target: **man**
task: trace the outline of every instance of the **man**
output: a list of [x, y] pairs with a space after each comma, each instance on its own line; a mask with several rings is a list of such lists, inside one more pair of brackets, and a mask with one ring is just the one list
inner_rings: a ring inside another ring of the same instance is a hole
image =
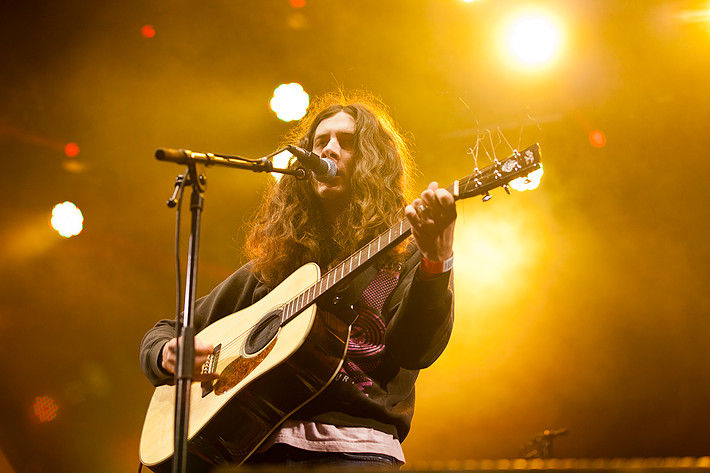
[[[389, 466], [397, 468], [405, 461], [400, 444], [409, 432], [414, 407], [414, 384], [419, 370], [431, 365], [446, 347], [453, 325], [453, 279], [451, 272], [456, 211], [453, 196], [434, 182], [407, 206], [412, 163], [407, 146], [382, 108], [370, 99], [366, 105], [333, 95], [321, 98], [291, 134], [289, 141], [337, 164], [337, 175], [329, 182], [286, 176], [268, 192], [252, 225], [246, 247], [250, 261], [196, 304], [195, 327], [198, 332], [216, 320], [253, 304], [305, 263], [316, 262], [324, 269], [331, 268], [402, 218], [402, 209], [412, 228], [412, 238], [373, 260], [374, 271], [355, 296], [356, 319], [342, 368], [324, 391], [285, 420], [246, 462], [311, 465], [361, 463], [367, 466]], [[163, 320], [147, 333], [141, 347], [142, 368], [154, 386], [170, 382], [176, 365], [176, 343], [173, 320]], [[196, 338], [196, 374], [214, 348]]]

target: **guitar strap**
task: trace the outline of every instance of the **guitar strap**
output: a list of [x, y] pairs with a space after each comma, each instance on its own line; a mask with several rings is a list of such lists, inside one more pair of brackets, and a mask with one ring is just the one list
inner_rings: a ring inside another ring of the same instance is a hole
[[353, 323], [358, 316], [352, 307], [359, 296], [378, 274], [379, 270], [376, 264], [369, 264], [363, 269], [345, 281], [338, 284], [336, 286], [319, 297], [316, 303], [319, 308], [334, 314], [349, 325]]

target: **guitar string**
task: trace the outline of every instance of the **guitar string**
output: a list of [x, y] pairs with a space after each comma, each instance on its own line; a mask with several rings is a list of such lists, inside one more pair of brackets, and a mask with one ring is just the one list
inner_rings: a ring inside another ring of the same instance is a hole
[[[361, 248], [354, 254], [330, 270], [317, 281], [293, 298], [281, 306], [287, 308], [305, 294], [309, 294], [304, 302], [300, 304], [296, 302], [291, 314], [286, 316], [281, 325], [300, 313], [314, 302], [316, 298], [332, 287], [362, 265], [361, 258], [366, 248], [368, 255], [365, 259], [365, 263], [388, 247], [397, 239], [411, 230], [411, 225], [403, 218], [399, 223], [392, 226], [386, 231], [376, 237]], [[240, 355], [244, 353], [243, 342], [255, 327], [250, 327], [220, 348], [220, 353], [228, 357], [236, 354]], [[474, 179], [481, 178], [485, 179], [493, 173], [492, 166], [488, 166], [481, 171], [477, 171], [475, 178], [472, 174], [459, 180], [459, 185], [464, 193], [469, 191], [469, 186]], [[391, 231], [399, 225], [399, 231], [395, 233], [393, 240]], [[381, 238], [386, 235], [388, 241], [382, 246]], [[377, 249], [370, 255], [373, 244], [377, 242]], [[484, 187], [483, 183], [473, 186], [477, 188]], [[341, 271], [341, 278], [337, 278], [337, 271]], [[323, 290], [323, 281], [324, 281], [327, 289]], [[333, 275], [332, 284], [329, 276]], [[356, 264], [353, 270], [353, 263]], [[349, 269], [345, 272], [349, 264]], [[514, 154], [511, 158], [515, 158]]]
[[[284, 304], [282, 307], [291, 306], [294, 302], [305, 294], [313, 292], [314, 297], [308, 296], [302, 305], [295, 302], [294, 315], [287, 315], [285, 322], [302, 311], [306, 307], [312, 304], [318, 297], [356, 269], [362, 265], [362, 257], [366, 252], [371, 255], [364, 258], [367, 261], [385, 249], [395, 240], [410, 230], [411, 226], [403, 219], [397, 223], [362, 247], [354, 254], [330, 270], [316, 282]], [[253, 325], [220, 347], [220, 358], [223, 354], [227, 357], [244, 354], [243, 345], [254, 328]], [[470, 182], [470, 177], [463, 184], [464, 191]], [[383, 246], [381, 240], [384, 235], [387, 241]], [[337, 275], [339, 270], [343, 276], [338, 279]], [[325, 290], [321, 287], [324, 281], [326, 286]], [[393, 238], [392, 230], [397, 230]], [[330, 284], [331, 276], [333, 282]]]
[[[377, 248], [374, 253], [364, 259], [367, 261], [388, 247], [392, 242], [411, 229], [406, 220], [402, 219], [399, 223], [392, 226], [386, 231], [376, 237], [362, 247], [354, 254], [330, 270], [317, 281], [289, 301], [284, 303], [282, 307], [290, 306], [305, 294], [313, 292], [314, 296], [308, 296], [302, 304], [295, 303], [293, 314], [286, 316], [285, 322], [289, 320], [314, 302], [316, 298], [332, 287], [354, 270], [361, 266], [361, 258], [365, 251], [369, 254], [372, 246], [377, 242]], [[220, 349], [220, 355], [230, 356], [243, 354], [242, 346], [254, 327], [250, 327], [225, 344]], [[458, 180], [464, 193], [469, 191], [469, 187], [474, 178], [470, 175]], [[478, 177], [485, 177], [492, 173], [489, 166], [478, 173]], [[399, 230], [392, 239], [392, 230], [399, 226]], [[381, 238], [386, 235], [388, 241], [382, 246]], [[342, 276], [338, 279], [337, 275], [339, 270]], [[325, 280], [326, 290], [321, 286]], [[347, 275], [345, 270], [348, 266]], [[331, 277], [333, 282], [330, 284]]]
[[[292, 307], [291, 314], [288, 314], [282, 324], [302, 312], [302, 310], [314, 303], [317, 298], [362, 265], [362, 258], [366, 250], [369, 256], [365, 256], [365, 262], [381, 252], [392, 244], [395, 240], [408, 232], [412, 227], [403, 219], [362, 247], [355, 253], [330, 270], [317, 281], [296, 296], [284, 303], [281, 307]], [[230, 356], [243, 354], [244, 342], [254, 328], [254, 325], [220, 347], [220, 355]], [[297, 302], [304, 294], [308, 294], [302, 303]], [[382, 245], [382, 237], [387, 241]], [[340, 270], [341, 277], [336, 276]], [[393, 237], [392, 230], [396, 230]], [[327, 286], [323, 290], [323, 283]]]

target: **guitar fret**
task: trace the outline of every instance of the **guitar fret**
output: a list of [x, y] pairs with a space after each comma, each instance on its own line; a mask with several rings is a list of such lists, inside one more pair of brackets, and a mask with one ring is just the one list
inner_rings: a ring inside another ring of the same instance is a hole
[[[392, 226], [369, 242], [355, 253], [344, 260], [337, 266], [329, 271], [302, 293], [284, 305], [283, 316], [286, 321], [311, 304], [320, 296], [356, 270], [368, 262], [372, 258], [395, 242], [403, 239], [410, 234], [412, 228], [407, 218], [402, 218], [399, 223]], [[476, 168], [473, 173], [454, 182], [450, 189], [454, 193], [455, 199], [471, 197], [472, 194], [483, 194], [486, 189], [497, 187], [504, 178], [509, 176], [514, 172], [520, 173], [527, 166], [530, 171], [540, 168], [539, 161], [539, 150], [537, 146], [532, 146], [524, 150], [526, 162], [522, 162], [521, 153], [480, 170]], [[512, 162], [518, 166], [512, 171], [507, 170], [506, 166]]]

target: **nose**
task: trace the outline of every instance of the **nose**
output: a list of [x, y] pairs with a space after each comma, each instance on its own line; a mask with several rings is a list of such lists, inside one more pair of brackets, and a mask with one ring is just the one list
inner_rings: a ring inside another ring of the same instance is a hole
[[339, 159], [340, 155], [341, 148], [337, 139], [337, 137], [333, 137], [327, 144], [323, 149], [321, 156], [325, 158]]

